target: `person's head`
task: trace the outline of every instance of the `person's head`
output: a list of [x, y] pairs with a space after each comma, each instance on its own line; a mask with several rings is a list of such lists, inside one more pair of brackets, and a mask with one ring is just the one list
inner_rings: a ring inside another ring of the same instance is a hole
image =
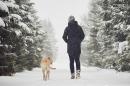
[[69, 15], [68, 22], [75, 21], [75, 17], [71, 15], [70, 17]]

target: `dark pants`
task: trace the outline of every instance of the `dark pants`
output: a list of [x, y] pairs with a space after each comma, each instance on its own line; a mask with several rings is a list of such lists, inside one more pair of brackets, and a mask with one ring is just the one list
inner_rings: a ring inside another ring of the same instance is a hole
[[80, 54], [76, 55], [77, 54], [73, 55], [69, 54], [70, 64], [70, 68], [71, 74], [75, 72], [74, 63], [75, 61], [76, 65], [76, 70], [80, 70]]

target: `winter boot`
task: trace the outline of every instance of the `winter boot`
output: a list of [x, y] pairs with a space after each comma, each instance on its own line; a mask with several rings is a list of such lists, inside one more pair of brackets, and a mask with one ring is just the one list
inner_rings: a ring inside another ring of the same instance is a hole
[[75, 74], [73, 72], [71, 75], [71, 79], [75, 79]]
[[76, 73], [76, 79], [80, 79], [80, 70], [77, 70]]

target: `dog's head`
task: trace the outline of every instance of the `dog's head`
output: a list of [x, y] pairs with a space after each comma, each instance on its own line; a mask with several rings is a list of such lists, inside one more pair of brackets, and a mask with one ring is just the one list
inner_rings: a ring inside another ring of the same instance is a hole
[[52, 65], [53, 61], [51, 57], [48, 57], [49, 60]]

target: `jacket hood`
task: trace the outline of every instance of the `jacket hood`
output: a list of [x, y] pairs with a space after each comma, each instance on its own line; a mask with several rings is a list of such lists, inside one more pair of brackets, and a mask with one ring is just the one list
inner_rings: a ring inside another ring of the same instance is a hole
[[78, 22], [76, 21], [70, 21], [69, 23], [68, 21], [68, 26], [77, 26], [78, 24]]

